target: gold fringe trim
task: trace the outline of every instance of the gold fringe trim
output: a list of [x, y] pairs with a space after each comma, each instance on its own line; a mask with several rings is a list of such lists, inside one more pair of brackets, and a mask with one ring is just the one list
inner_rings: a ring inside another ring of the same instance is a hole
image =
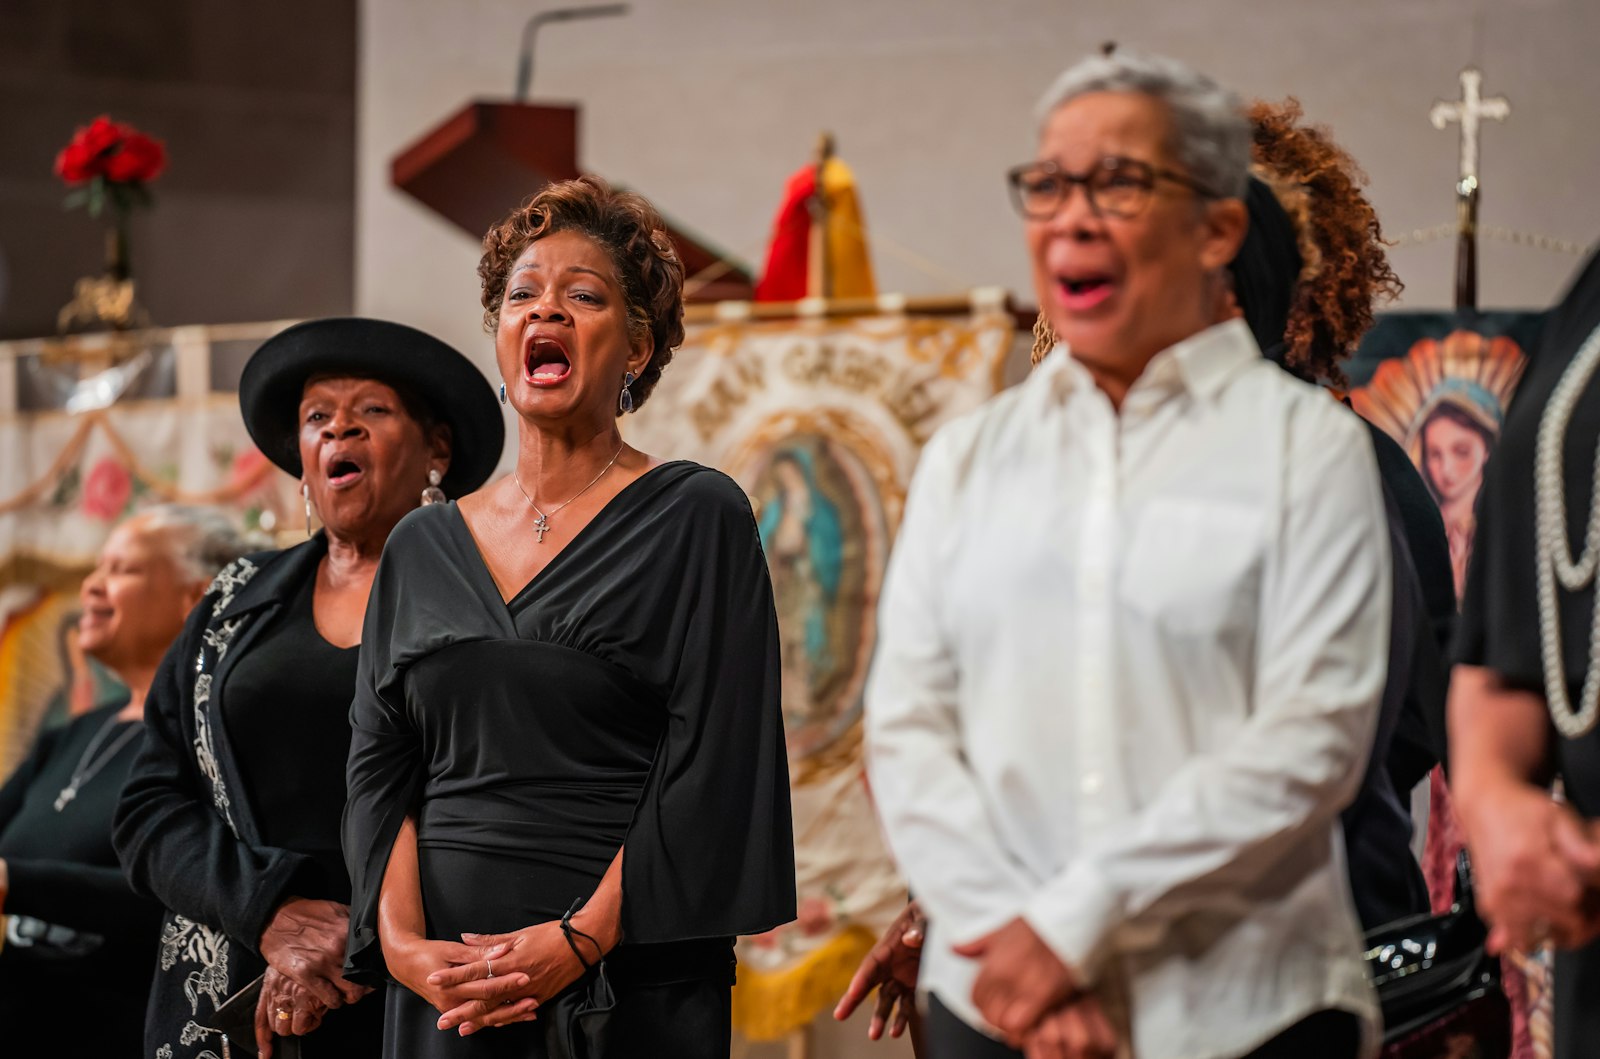
[[789, 967], [766, 974], [741, 965], [732, 997], [732, 1026], [747, 1039], [756, 1042], [779, 1040], [809, 1024], [821, 1012], [832, 1008], [849, 984], [860, 963], [875, 943], [876, 937], [864, 926], [852, 925]]

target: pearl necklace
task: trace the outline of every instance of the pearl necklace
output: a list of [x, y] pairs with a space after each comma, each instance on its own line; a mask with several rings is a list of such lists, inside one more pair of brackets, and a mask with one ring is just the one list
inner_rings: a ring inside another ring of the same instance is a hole
[[1596, 328], [1576, 353], [1552, 393], [1540, 421], [1535, 460], [1536, 513], [1536, 559], [1541, 642], [1546, 698], [1554, 724], [1564, 737], [1575, 740], [1591, 732], [1600, 716], [1600, 591], [1596, 591], [1588, 661], [1577, 711], [1573, 710], [1564, 666], [1557, 585], [1573, 593], [1591, 587], [1600, 566], [1600, 445], [1593, 463], [1594, 486], [1582, 552], [1576, 559], [1571, 555], [1564, 487], [1563, 460], [1566, 432], [1578, 403], [1600, 364], [1600, 327]]

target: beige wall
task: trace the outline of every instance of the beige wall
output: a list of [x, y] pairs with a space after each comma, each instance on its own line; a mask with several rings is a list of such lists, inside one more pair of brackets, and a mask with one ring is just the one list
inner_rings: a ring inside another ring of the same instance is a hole
[[[1513, 118], [1484, 132], [1484, 222], [1585, 242], [1600, 237], [1600, 135], [1592, 121], [1600, 74], [1591, 52], [1600, 35], [1600, 4], [1590, 0], [1212, 0], [1208, 2], [1017, 0], [636, 0], [628, 18], [548, 27], [536, 59], [535, 96], [582, 103], [583, 163], [643, 191], [678, 220], [758, 264], [784, 178], [805, 160], [819, 130], [830, 129], [858, 174], [882, 288], [920, 294], [998, 283], [1034, 300], [1001, 173], [1032, 150], [1031, 105], [1055, 72], [1108, 38], [1185, 58], [1250, 96], [1299, 95], [1312, 118], [1328, 123], [1371, 174], [1373, 198], [1391, 234], [1451, 221], [1456, 134], [1432, 130], [1426, 112], [1435, 98], [1455, 98], [1457, 70], [1473, 55], [1472, 10], [1485, 11], [1479, 53], [1488, 91], [1511, 97]], [[521, 20], [544, 5], [512, 0], [362, 0], [359, 94], [356, 301], [360, 311], [419, 323], [489, 360], [478, 318], [474, 241], [389, 186], [388, 164], [394, 153], [471, 97], [510, 97]], [[1539, 306], [1554, 297], [1578, 262], [1574, 257], [1486, 240], [1481, 250], [1482, 300], [1487, 306]], [[1444, 241], [1394, 251], [1411, 307], [1438, 307], [1449, 303], [1454, 244]], [[933, 273], [909, 263], [908, 254], [935, 265]]]

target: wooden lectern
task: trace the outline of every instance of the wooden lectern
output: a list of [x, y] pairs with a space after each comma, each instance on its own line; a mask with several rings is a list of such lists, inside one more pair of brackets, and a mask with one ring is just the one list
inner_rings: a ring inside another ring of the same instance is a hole
[[[570, 106], [474, 101], [422, 136], [392, 159], [392, 183], [478, 239], [513, 207], [549, 183], [574, 178], [582, 172], [577, 162], [578, 108]], [[748, 269], [667, 220], [667, 231], [684, 264], [686, 277], [699, 277], [686, 287], [686, 301], [751, 300], [754, 284]]]

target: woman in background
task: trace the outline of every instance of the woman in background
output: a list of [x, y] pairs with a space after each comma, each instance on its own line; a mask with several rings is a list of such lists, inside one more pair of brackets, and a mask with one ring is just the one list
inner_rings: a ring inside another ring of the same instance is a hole
[[130, 889], [111, 844], [111, 821], [117, 799], [142, 742], [145, 701], [159, 662], [217, 571], [249, 549], [249, 544], [223, 512], [199, 507], [164, 505], [145, 510], [122, 523], [107, 539], [96, 566], [80, 586], [79, 642], [84, 652], [110, 670], [128, 689], [126, 701], [99, 707], [45, 733], [0, 791], [0, 913], [4, 914], [4, 941], [0, 945], [0, 1025], [41, 1027], [39, 1039], [57, 1033], [57, 1054], [132, 1055], [138, 1053], [160, 918], [159, 906]]

